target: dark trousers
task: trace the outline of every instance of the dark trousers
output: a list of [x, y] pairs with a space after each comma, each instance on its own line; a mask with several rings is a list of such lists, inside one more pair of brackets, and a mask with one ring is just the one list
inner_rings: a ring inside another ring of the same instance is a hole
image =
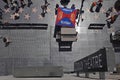
[[95, 11], [98, 12], [100, 12], [100, 10], [102, 6], [102, 4], [100, 2], [96, 7]]
[[34, 3], [30, 0], [28, 0], [28, 7], [32, 6], [30, 5]]

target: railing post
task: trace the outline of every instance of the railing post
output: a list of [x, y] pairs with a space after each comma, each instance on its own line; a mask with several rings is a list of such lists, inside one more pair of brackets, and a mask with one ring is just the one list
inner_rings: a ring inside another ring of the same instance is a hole
[[105, 80], [105, 72], [99, 72], [99, 77], [101, 80]]
[[77, 76], [78, 78], [79, 76], [79, 72], [76, 72]]
[[89, 78], [89, 73], [85, 73], [85, 78]]

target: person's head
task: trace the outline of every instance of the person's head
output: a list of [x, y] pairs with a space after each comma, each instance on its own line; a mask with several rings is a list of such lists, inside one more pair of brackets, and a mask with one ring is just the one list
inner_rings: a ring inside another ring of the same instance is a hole
[[114, 5], [115, 10], [118, 12], [120, 11], [120, 0], [117, 0]]
[[72, 7], [75, 7], [75, 4], [72, 4]]
[[60, 0], [61, 5], [63, 5], [65, 7], [69, 4], [70, 0]]
[[7, 39], [7, 37], [3, 37], [3, 42], [7, 42], [8, 37]]
[[56, 4], [56, 8], [60, 7], [59, 6], [59, 4]]

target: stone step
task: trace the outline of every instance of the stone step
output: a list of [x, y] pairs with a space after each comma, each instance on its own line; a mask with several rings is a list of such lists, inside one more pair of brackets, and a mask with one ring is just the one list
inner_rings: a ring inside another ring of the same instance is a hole
[[59, 66], [42, 66], [38, 67], [18, 67], [14, 68], [13, 75], [13, 76], [18, 78], [21, 77], [19, 78], [24, 77], [29, 77], [27, 78], [32, 77], [62, 77], [63, 75], [63, 67]]

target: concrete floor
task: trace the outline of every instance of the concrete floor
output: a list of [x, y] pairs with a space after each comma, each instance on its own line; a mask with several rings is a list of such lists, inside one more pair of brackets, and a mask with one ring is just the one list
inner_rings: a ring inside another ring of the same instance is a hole
[[[90, 78], [84, 78], [84, 74], [81, 74], [80, 77], [76, 77], [76, 75], [74, 74], [63, 74], [65, 75], [61, 78], [15, 78], [11, 75], [12, 76], [2, 76], [1, 75], [0, 80], [100, 80], [98, 75], [97, 73], [96, 75], [90, 74]], [[112, 75], [106, 74], [106, 79], [104, 80], [120, 80], [120, 75]]]

